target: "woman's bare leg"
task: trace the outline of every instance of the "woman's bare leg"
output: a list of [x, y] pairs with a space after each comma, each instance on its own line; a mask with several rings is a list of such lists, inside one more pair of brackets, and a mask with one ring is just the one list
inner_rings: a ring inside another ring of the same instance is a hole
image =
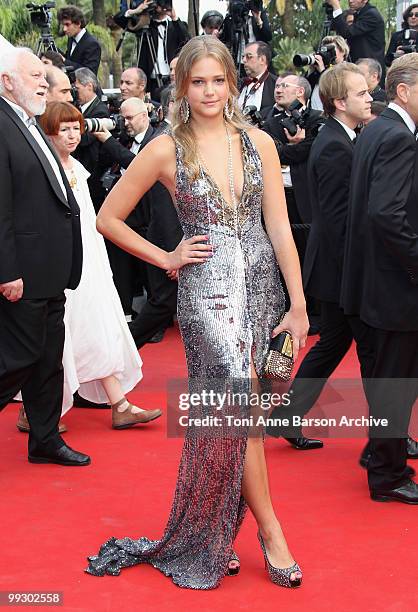
[[[115, 376], [112, 375], [100, 380], [111, 405], [117, 404], [120, 400], [125, 399], [126, 401], [120, 404], [117, 409], [120, 413], [126, 411], [129, 407], [129, 402], [126, 398], [119, 381]], [[140, 412], [146, 412], [142, 409], [132, 405], [130, 409], [131, 414], [136, 414]]]
[[[256, 520], [262, 537], [264, 541], [269, 560], [274, 567], [285, 568], [293, 565], [294, 560], [289, 550], [281, 527], [274, 510], [271, 499], [264, 450], [264, 443], [261, 435], [256, 436], [253, 430], [252, 435], [248, 438], [242, 482], [242, 494], [254, 516]], [[252, 366], [252, 377], [254, 381], [257, 377], [253, 365]], [[297, 573], [291, 575], [291, 579], [297, 578]]]

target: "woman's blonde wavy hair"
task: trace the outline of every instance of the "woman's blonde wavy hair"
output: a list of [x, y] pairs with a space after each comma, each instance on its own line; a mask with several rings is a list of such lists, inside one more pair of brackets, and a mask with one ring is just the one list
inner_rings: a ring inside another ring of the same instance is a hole
[[184, 153], [183, 161], [192, 179], [198, 178], [199, 172], [198, 153], [194, 134], [190, 122], [184, 123], [180, 111], [180, 107], [189, 87], [191, 70], [195, 62], [205, 57], [211, 57], [218, 61], [223, 67], [229, 88], [228, 107], [235, 109], [231, 119], [224, 116], [225, 122], [239, 130], [251, 127], [238, 108], [236, 100], [239, 93], [237, 87], [237, 72], [231, 54], [225, 45], [215, 37], [209, 36], [198, 36], [190, 40], [181, 50], [176, 67], [175, 93], [173, 125], [174, 138], [182, 146]]

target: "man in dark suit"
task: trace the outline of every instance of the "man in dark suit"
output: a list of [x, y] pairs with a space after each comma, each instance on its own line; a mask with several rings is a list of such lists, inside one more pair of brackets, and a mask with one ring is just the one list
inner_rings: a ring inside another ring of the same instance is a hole
[[247, 77], [244, 81], [238, 100], [238, 104], [241, 109], [250, 106], [255, 106], [257, 110], [261, 113], [262, 117], [266, 119], [274, 104], [274, 90], [277, 77], [269, 73], [268, 69], [271, 59], [271, 50], [268, 44], [261, 42], [255, 42], [246, 46], [243, 58], [243, 64]]
[[382, 72], [381, 65], [375, 60], [371, 58], [361, 58], [356, 63], [365, 77], [368, 85], [370, 95], [372, 96], [373, 101], [383, 102], [386, 103], [386, 94], [384, 89], [380, 85]]
[[276, 81], [275, 94], [276, 106], [284, 110], [267, 119], [263, 129], [274, 138], [283, 170], [283, 177], [290, 224], [310, 224], [312, 219], [311, 207], [308, 192], [306, 188], [307, 182], [307, 167], [309, 154], [314, 141], [324, 120], [321, 111], [309, 110], [306, 119], [306, 126], [302, 129], [298, 127], [296, 135], [290, 135], [283, 123], [290, 116], [287, 112], [290, 106], [297, 101], [302, 105], [299, 109], [300, 114], [305, 110], [311, 93], [311, 88], [308, 81], [303, 77], [295, 75], [288, 75]]
[[378, 61], [382, 68], [381, 86], [384, 86], [385, 72], [385, 27], [383, 19], [377, 8], [369, 4], [368, 0], [349, 0], [350, 9], [356, 10], [353, 25], [348, 25], [341, 8], [339, 0], [328, 0], [328, 2], [333, 8], [333, 16], [332, 27], [335, 31], [346, 39], [350, 48], [350, 60], [355, 63], [359, 58], [372, 58]]
[[58, 433], [58, 424], [62, 408], [63, 388], [62, 360], [64, 340], [64, 288], [77, 288], [81, 276], [82, 256], [79, 209], [60, 163], [34, 118], [45, 111], [48, 84], [45, 78], [45, 65], [33, 54], [23, 49], [16, 49], [2, 57], [0, 67], [0, 180], [2, 187], [0, 209], [0, 410], [21, 390], [30, 426], [29, 445], [29, 461], [33, 463], [57, 463], [63, 465], [86, 465], [91, 462], [89, 457], [68, 447]]
[[[96, 212], [98, 211], [105, 198], [106, 194], [101, 182], [101, 178], [105, 170], [99, 164], [99, 158], [100, 144], [92, 133], [85, 132], [82, 136], [80, 143], [73, 155], [80, 161], [90, 174], [88, 181], [89, 189]], [[99, 90], [99, 84], [96, 75], [88, 68], [80, 68], [75, 71], [76, 80], [75, 85], [80, 109], [85, 119], [98, 118], [109, 118], [109, 112], [105, 103], [101, 101], [97, 94]]]
[[[182, 238], [182, 233], [176, 212], [169, 193], [161, 184], [157, 183], [143, 197], [137, 207], [127, 218], [126, 223], [133, 229], [161, 248], [169, 251], [174, 250]], [[167, 328], [171, 323], [176, 310], [177, 300], [177, 283], [169, 279], [165, 271], [152, 265], [146, 264], [147, 284], [147, 302], [130, 325], [131, 332], [138, 347], [142, 346], [158, 332]], [[137, 155], [154, 136], [156, 131], [149, 123], [148, 115], [143, 101], [136, 98], [130, 98], [122, 104], [121, 110], [128, 132], [135, 139], [130, 150], [124, 147], [107, 132], [96, 135], [103, 142], [102, 159], [107, 159], [108, 163], [118, 163], [123, 169], [127, 168]], [[114, 274], [114, 280], [119, 292], [124, 298], [124, 302], [132, 304], [137, 276], [137, 258], [116, 247], [109, 250], [109, 256]]]
[[417, 443], [408, 438], [408, 426], [412, 407], [417, 397], [418, 361], [418, 169], [417, 145], [415, 134], [418, 123], [418, 53], [406, 55], [394, 61], [388, 72], [386, 91], [390, 106], [361, 133], [354, 156], [342, 283], [342, 303], [345, 313], [360, 318], [374, 355], [374, 362], [368, 385], [370, 410], [375, 418], [387, 418], [388, 427], [371, 427], [370, 432], [368, 478], [371, 498], [378, 501], [398, 500], [405, 503], [418, 504], [418, 485], [410, 479], [410, 468], [406, 465], [407, 454], [417, 458]]
[[[308, 239], [303, 271], [305, 292], [321, 302], [321, 318], [320, 339], [306, 355], [299, 368], [292, 386], [293, 401], [288, 408], [281, 407], [275, 416], [289, 416], [291, 423], [293, 415], [303, 417], [317, 400], [327, 379], [344, 357], [351, 345], [353, 338], [353, 330], [339, 305], [343, 253], [352, 159], [357, 125], [370, 118], [371, 97], [368, 92], [367, 84], [358, 67], [348, 63], [342, 63], [332, 67], [323, 74], [320, 81], [320, 94], [327, 120], [312, 145], [308, 165], [308, 189], [312, 206], [312, 223]], [[304, 438], [300, 426], [283, 433], [295, 447], [301, 449], [317, 448], [323, 444]], [[362, 344], [358, 348], [362, 368], [366, 368], [367, 354]], [[268, 434], [279, 437], [283, 432], [278, 426], [267, 429]]]
[[[157, 0], [156, 7], [149, 25], [149, 30], [143, 31], [143, 38], [141, 50], [137, 63], [139, 67], [143, 69], [148, 79], [152, 99], [159, 101], [160, 90], [170, 83], [170, 63], [184, 45], [190, 38], [186, 23], [182, 22], [177, 16], [174, 7], [168, 8], [160, 6]], [[126, 17], [139, 16], [147, 9], [152, 0], [144, 0], [137, 8], [125, 12]], [[146, 37], [149, 32], [150, 38]]]
[[65, 65], [77, 68], [86, 67], [96, 74], [99, 68], [101, 57], [101, 48], [98, 40], [86, 30], [86, 20], [81, 10], [74, 6], [68, 6], [59, 9], [57, 16], [62, 29], [63, 33], [68, 36], [68, 42], [65, 57]]
[[[219, 37], [221, 41], [225, 43], [230, 50], [234, 60], [240, 62], [240, 74], [242, 74], [243, 58], [245, 46], [251, 43], [258, 41], [269, 43], [272, 41], [272, 32], [267, 12], [262, 6], [260, 1], [260, 10], [256, 9], [253, 2], [253, 7], [244, 19], [240, 18], [240, 14], [236, 14], [237, 7], [243, 6], [236, 3], [230, 2], [227, 13], [223, 22], [221, 32]], [[237, 33], [236, 28], [237, 23], [242, 25], [242, 37]]]

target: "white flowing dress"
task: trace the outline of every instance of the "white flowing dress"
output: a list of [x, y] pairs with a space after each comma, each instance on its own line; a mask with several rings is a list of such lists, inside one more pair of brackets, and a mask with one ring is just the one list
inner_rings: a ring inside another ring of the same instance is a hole
[[[107, 402], [108, 399], [100, 380], [110, 375], [115, 376], [120, 382], [124, 393], [130, 392], [142, 378], [142, 362], [128, 327], [119, 297], [114, 284], [104, 240], [96, 229], [96, 216], [87, 183], [89, 174], [80, 162], [72, 158], [73, 170], [66, 173], [73, 186], [73, 192], [79, 206], [83, 249], [83, 267], [79, 286], [74, 290], [66, 290], [65, 325], [65, 342], [63, 358], [64, 374], [64, 393], [62, 414], [66, 413], [73, 405], [73, 393], [77, 390], [82, 397], [96, 403]], [[76, 185], [71, 179], [75, 175]]]

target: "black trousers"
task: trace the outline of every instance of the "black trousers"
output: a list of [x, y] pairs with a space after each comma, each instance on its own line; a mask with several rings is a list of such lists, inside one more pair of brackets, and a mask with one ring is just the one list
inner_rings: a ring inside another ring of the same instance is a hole
[[53, 451], [64, 444], [57, 430], [62, 408], [63, 390], [63, 373], [62, 360], [65, 334], [64, 319], [65, 294], [63, 293], [53, 298], [45, 299], [23, 299], [13, 303], [0, 296], [0, 408], [4, 408], [11, 399], [21, 390], [27, 416], [30, 424], [29, 445], [29, 454]]
[[109, 260], [113, 275], [113, 280], [119, 296], [125, 315], [129, 315], [133, 313], [132, 303], [135, 295], [137, 295], [139, 288], [146, 284], [146, 274], [144, 262], [119, 247], [106, 239], [106, 244]]
[[[343, 359], [355, 338], [357, 351], [363, 379], [371, 377], [374, 356], [370, 338], [370, 329], [356, 317], [347, 317], [337, 303], [327, 302], [321, 302], [321, 324], [320, 338], [307, 354], [301, 363], [291, 387], [292, 401], [290, 405], [276, 407], [271, 414], [271, 418], [283, 419], [288, 418], [291, 424], [293, 415], [303, 417], [312, 407], [319, 397], [327, 380]], [[300, 428], [290, 427], [284, 429], [278, 425], [267, 427], [267, 434], [276, 437], [297, 437], [301, 435]]]
[[139, 348], [154, 336], [157, 332], [166, 328], [172, 323], [173, 316], [176, 312], [177, 306], [177, 282], [169, 279], [164, 270], [150, 264], [146, 264], [148, 282], [147, 287], [148, 293], [147, 300], [143, 307], [137, 316], [129, 325], [130, 329], [137, 347]]
[[405, 474], [406, 464], [406, 440], [412, 407], [418, 396], [418, 331], [404, 332], [388, 331], [372, 328], [375, 358], [368, 395], [371, 414], [377, 418], [386, 418], [390, 424], [388, 428], [371, 428], [369, 446], [371, 456], [368, 466], [368, 479], [370, 489], [388, 490], [402, 485], [409, 477]]

